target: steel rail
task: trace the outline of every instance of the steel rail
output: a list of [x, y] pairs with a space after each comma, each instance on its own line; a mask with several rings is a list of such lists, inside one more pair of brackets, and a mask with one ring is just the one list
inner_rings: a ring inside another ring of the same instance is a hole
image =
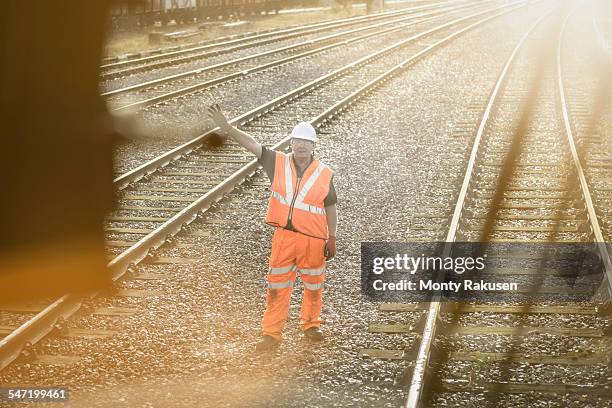
[[[101, 94], [104, 97], [111, 97], [122, 94], [141, 90], [147, 88], [152, 88], [173, 81], [210, 72], [240, 63], [260, 58], [289, 51], [295, 50], [356, 33], [369, 30], [403, 21], [415, 19], [421, 17], [473, 7], [483, 3], [484, 2], [473, 2], [456, 6], [424, 14], [420, 14], [415, 16], [411, 15], [393, 20], [355, 29], [340, 33], [333, 34], [313, 40], [309, 40], [263, 52], [238, 58], [208, 66], [187, 71], [152, 80], [105, 92]], [[338, 45], [347, 44], [356, 41], [355, 39], [350, 39], [343, 42], [339, 42]], [[484, 3], [493, 2], [496, 0], [489, 0]], [[248, 69], [247, 72], [252, 70]], [[393, 31], [394, 29], [388, 30]]]
[[[236, 39], [230, 39], [180, 50], [112, 63], [101, 65], [101, 70], [108, 70], [143, 63], [165, 59], [193, 52], [204, 51], [222, 47], [231, 47], [214, 52], [209, 55], [217, 55], [250, 47], [259, 46], [300, 36], [342, 27], [356, 23], [374, 21], [396, 15], [409, 14], [423, 10], [434, 9], [448, 4], [461, 3], [457, 0], [454, 0], [403, 9], [384, 12], [371, 15], [361, 16], [335, 20], [291, 28], [262, 33]], [[119, 71], [106, 72], [101, 74], [101, 78], [104, 79], [109, 76], [118, 76], [141, 70], [151, 69], [197, 58], [205, 58], [206, 54], [199, 55], [155, 63], [133, 67]], [[251, 43], [241, 46], [232, 47], [231, 46], [245, 42], [261, 40], [279, 35], [279, 38]]]
[[[461, 35], [491, 20], [515, 10], [511, 9], [486, 18], [470, 25], [449, 35], [425, 48], [401, 63], [378, 76], [326, 110], [310, 122], [317, 127], [322, 125], [354, 103], [361, 97], [372, 91], [376, 87], [382, 86], [385, 83], [419, 60], [425, 55], [442, 46], [447, 44], [452, 40]], [[288, 144], [289, 138], [286, 139]]]
[[[529, 36], [535, 29], [550, 13], [546, 13], [536, 21], [528, 31], [523, 35], [506, 62], [498, 78], [491, 94], [476, 134], [464, 177], [449, 227], [441, 257], [443, 258], [449, 256], [454, 242], [471, 181], [483, 134], [500, 90], [506, 78], [508, 72], [517, 55]], [[435, 292], [429, 306], [421, 340], [414, 366], [405, 406], [409, 408], [417, 408], [425, 406], [427, 394], [426, 385], [426, 375], [432, 352], [436, 329], [441, 307], [441, 292]]]
[[355, 29], [347, 32], [335, 34], [315, 40], [265, 52], [257, 55], [244, 57], [204, 68], [200, 73], [211, 71], [227, 66], [250, 60], [307, 46], [363, 31], [368, 31], [391, 24], [402, 23], [394, 27], [380, 30], [330, 44], [253, 67], [244, 69], [219, 77], [191, 85], [160, 95], [111, 109], [113, 111], [142, 109], [160, 102], [196, 92], [232, 80], [242, 79], [251, 74], [258, 72], [309, 56], [330, 50], [337, 47], [344, 46], [370, 38], [384, 35], [435, 19], [445, 16], [445, 14], [480, 6], [487, 2], [475, 2], [467, 4], [420, 15], [418, 17], [410, 16], [387, 22], [379, 23], [371, 26]]
[[[201, 74], [235, 64], [278, 53], [290, 51], [338, 37], [352, 34], [352, 33], [369, 29], [369, 26], [351, 30], [346, 32], [333, 34], [314, 40], [308, 40], [267, 51], [265, 51], [255, 54], [246, 56], [204, 67], [190, 70], [152, 80], [105, 92], [100, 95], [108, 97], [156, 86], [179, 79]], [[385, 23], [378, 23], [384, 25], [391, 24], [398, 20], [392, 20]], [[399, 20], [414, 18], [414, 16], [408, 16]]]
[[599, 251], [600, 257], [604, 265], [604, 269], [608, 284], [604, 289], [607, 294], [608, 300], [612, 299], [612, 264], [605, 240], [601, 230], [582, 164], [577, 151], [573, 129], [570, 118], [563, 77], [562, 62], [562, 46], [567, 24], [571, 14], [568, 14], [565, 19], [559, 37], [557, 55], [557, 73], [559, 93], [564, 127], [572, 158], [580, 184], [580, 188], [586, 208], [587, 216], [590, 222], [590, 227]]
[[[258, 162], [254, 158], [218, 185], [196, 200], [107, 264], [114, 280], [119, 279], [127, 270], [129, 266], [137, 263], [145, 257], [151, 249], [157, 248], [164, 243], [167, 238], [173, 236], [197, 217], [200, 211], [204, 211], [260, 168]], [[12, 362], [28, 344], [34, 344], [54, 329], [54, 325], [61, 316], [66, 319], [79, 310], [85, 298], [95, 297], [97, 292], [86, 297], [73, 294], [68, 294], [61, 297], [0, 341], [0, 370]], [[394, 50], [433, 33], [465, 21], [496, 11], [503, 10], [493, 16], [481, 20], [480, 24], [519, 9], [525, 2], [520, 0], [467, 16], [425, 31], [360, 59], [276, 99], [231, 120], [232, 124], [247, 122], [264, 114], [280, 104], [296, 98], [301, 94], [323, 84], [347, 71], [380, 57]], [[180, 146], [126, 175], [114, 180], [117, 185], [130, 182], [142, 177], [153, 170], [153, 164], [159, 169], [175, 158], [181, 157], [200, 145], [205, 138], [219, 129], [215, 128]], [[327, 110], [330, 118], [350, 103], [345, 99]], [[286, 145], [289, 140], [288, 136], [272, 147], [277, 149]], [[320, 115], [313, 120], [314, 124], [322, 123], [326, 118]], [[361, 96], [374, 86], [370, 84], [362, 89]], [[399, 65], [406, 66], [412, 58]], [[435, 48], [430, 45], [427, 49], [431, 51]], [[448, 36], [447, 42], [456, 36]], [[415, 55], [423, 57], [422, 51]], [[464, 27], [457, 32], [466, 32]], [[479, 23], [474, 23], [469, 27], [475, 27]], [[437, 46], [444, 44], [437, 41]], [[384, 80], [379, 75], [378, 80]]]
[[[321, 32], [322, 31], [342, 27], [346, 25], [358, 23], [365, 21], [370, 21], [412, 11], [418, 8], [406, 8], [408, 9], [396, 10], [370, 15], [347, 18], [300, 26], [263, 32], [238, 38], [226, 38], [221, 41], [207, 42], [204, 44], [178, 50], [172, 50], [166, 53], [158, 54], [100, 65], [101, 70], [108, 69], [119, 68], [140, 63], [145, 63], [188, 53], [202, 51], [222, 47], [226, 47], [249, 41], [255, 41], [279, 35], [279, 37], [276, 41], [292, 38], [294, 37], [288, 34], [300, 33], [297, 35], [302, 35]], [[109, 74], [123, 73], [130, 70], [128, 69], [124, 71], [115, 71], [108, 73], [103, 73], [102, 76]], [[261, 42], [247, 45], [254, 46], [268, 44], [269, 41]], [[155, 67], [161, 65], [165, 65], [165, 61], [158, 64], [154, 64], [146, 65], [146, 67]], [[433, 7], [433, 5], [425, 6], [418, 7], [424, 9]], [[238, 47], [231, 50], [243, 49]], [[218, 55], [213, 52], [212, 55]]]

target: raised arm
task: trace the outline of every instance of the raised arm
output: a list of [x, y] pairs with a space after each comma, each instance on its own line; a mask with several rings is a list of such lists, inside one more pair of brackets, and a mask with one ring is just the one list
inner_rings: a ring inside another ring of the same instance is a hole
[[208, 107], [207, 110], [209, 118], [219, 127], [224, 134], [230, 137], [239, 144], [254, 154], [257, 158], [261, 158], [262, 150], [262, 145], [247, 133], [240, 130], [228, 123], [227, 119], [221, 110], [218, 104], [215, 104]]

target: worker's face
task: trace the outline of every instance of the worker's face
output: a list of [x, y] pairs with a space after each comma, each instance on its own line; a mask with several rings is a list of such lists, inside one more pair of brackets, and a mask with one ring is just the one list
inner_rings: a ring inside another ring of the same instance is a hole
[[291, 145], [292, 151], [295, 157], [299, 159], [305, 159], [310, 157], [314, 151], [315, 147], [315, 143], [308, 140], [292, 138], [291, 141]]

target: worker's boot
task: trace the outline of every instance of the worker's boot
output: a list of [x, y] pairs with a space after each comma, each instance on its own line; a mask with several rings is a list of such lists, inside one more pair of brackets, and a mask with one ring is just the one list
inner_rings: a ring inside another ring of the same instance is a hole
[[320, 342], [324, 339], [323, 335], [319, 329], [319, 327], [312, 327], [304, 331], [304, 334], [306, 338], [312, 342]]
[[270, 351], [275, 349], [279, 347], [280, 342], [272, 337], [267, 335], [264, 335], [262, 341], [258, 342], [256, 346], [256, 350], [257, 352], [261, 352]]

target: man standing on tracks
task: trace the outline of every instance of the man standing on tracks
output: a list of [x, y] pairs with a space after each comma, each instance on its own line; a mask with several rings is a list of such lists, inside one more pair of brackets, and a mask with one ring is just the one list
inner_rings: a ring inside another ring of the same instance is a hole
[[250, 135], [230, 125], [217, 104], [208, 108], [208, 115], [223, 132], [249, 151], [256, 155], [271, 181], [271, 191], [265, 223], [275, 227], [268, 273], [267, 306], [263, 319], [263, 340], [256, 345], [256, 351], [265, 351], [277, 348], [282, 338], [282, 330], [287, 320], [292, 289], [297, 273], [301, 275], [304, 286], [300, 325], [306, 338], [314, 342], [322, 342], [323, 336], [319, 329], [322, 304], [322, 290], [326, 260], [333, 258], [336, 252], [337, 200], [332, 180], [333, 172], [329, 167], [314, 158], [314, 150], [317, 139], [315, 130], [308, 122], [302, 122], [295, 126], [291, 134], [291, 155], [271, 150], [260, 144]]

